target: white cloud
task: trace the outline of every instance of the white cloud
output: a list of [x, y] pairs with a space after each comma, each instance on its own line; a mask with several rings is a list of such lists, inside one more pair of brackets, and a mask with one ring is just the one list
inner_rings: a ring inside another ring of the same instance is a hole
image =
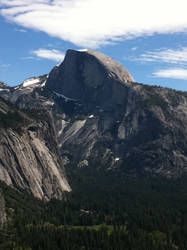
[[65, 54], [59, 51], [54, 49], [50, 50], [44, 49], [39, 49], [35, 51], [30, 52], [40, 58], [43, 58], [51, 60], [58, 62], [61, 62], [64, 58]]
[[187, 47], [183, 47], [183, 48], [177, 50], [169, 49], [160, 50], [154, 51], [150, 51], [141, 55], [140, 56], [137, 60], [138, 60], [146, 62], [162, 62], [176, 64], [187, 64]]
[[187, 32], [187, 16], [186, 14], [187, 4], [186, 0], [140, 0], [85, 0], [0, 0], [1, 11], [0, 13], [7, 19], [21, 26], [45, 32], [50, 35], [73, 43], [79, 46], [93, 48], [102, 45], [119, 41], [122, 39], [132, 38], [144, 35], [150, 35], [156, 32], [159, 33]]
[[186, 69], [182, 69], [178, 68], [179, 69], [170, 69], [160, 70], [156, 72], [155, 72], [152, 74], [156, 77], [163, 78], [169, 78], [178, 79], [187, 80], [187, 71]]

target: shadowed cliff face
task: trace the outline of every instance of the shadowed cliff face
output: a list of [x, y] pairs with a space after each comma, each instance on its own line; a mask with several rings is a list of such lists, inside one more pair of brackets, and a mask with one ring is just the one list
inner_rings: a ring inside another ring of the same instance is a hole
[[[68, 155], [80, 164], [95, 161], [109, 169], [121, 169], [121, 171], [128, 172], [136, 176], [144, 172], [151, 174], [159, 174], [171, 177], [175, 177], [179, 176], [186, 171], [187, 165], [187, 147], [185, 142], [187, 137], [187, 131], [184, 124], [187, 125], [186, 104], [186, 95], [180, 92], [162, 88], [136, 84], [131, 76], [124, 67], [110, 58], [97, 52], [88, 50], [83, 52], [69, 50], [66, 55], [64, 62], [50, 73], [46, 86], [54, 92], [61, 94], [59, 103], [63, 110], [68, 105], [67, 101], [63, 102], [61, 97], [66, 95], [69, 101], [69, 108], [72, 104], [74, 107], [73, 113], [66, 111], [67, 119], [60, 120], [56, 120], [56, 127], [58, 131], [58, 139], [62, 155]], [[72, 119], [67, 118], [70, 114]]]
[[113, 110], [118, 105], [123, 105], [126, 93], [125, 91], [126, 87], [134, 82], [134, 80], [128, 71], [120, 64], [115, 61], [111, 58], [100, 53], [93, 51], [89, 50], [84, 52], [78, 51], [68, 50], [65, 58], [63, 63], [59, 67], [55, 67], [50, 74], [48, 79], [46, 85], [51, 90], [75, 100], [90, 107], [92, 106], [93, 110], [98, 104], [102, 108], [109, 110]]
[[[64, 62], [60, 65], [52, 70], [49, 75], [40, 77], [37, 85], [30, 85], [25, 87], [22, 85], [13, 89], [4, 90], [0, 91], [0, 94], [21, 108], [49, 111], [56, 140], [56, 142], [62, 158], [61, 164], [74, 163], [81, 167], [95, 164], [95, 167], [105, 168], [108, 171], [119, 171], [124, 174], [135, 176], [147, 175], [161, 175], [170, 178], [176, 178], [187, 172], [187, 94], [169, 89], [135, 83], [132, 77], [123, 66], [106, 56], [94, 51], [84, 51], [84, 52], [69, 50], [66, 55]], [[41, 143], [42, 150], [37, 148], [35, 155], [40, 155], [39, 152], [49, 150], [50, 157], [55, 158], [51, 155], [55, 153], [47, 146], [43, 144], [46, 140], [45, 134], [50, 127], [45, 123], [44, 128], [45, 133], [40, 132], [33, 135], [33, 131], [27, 131], [24, 138], [18, 137], [24, 141], [30, 140], [29, 144], [32, 151]], [[36, 125], [39, 126], [37, 131], [41, 131], [41, 125]], [[37, 141], [34, 146], [32, 144]]]

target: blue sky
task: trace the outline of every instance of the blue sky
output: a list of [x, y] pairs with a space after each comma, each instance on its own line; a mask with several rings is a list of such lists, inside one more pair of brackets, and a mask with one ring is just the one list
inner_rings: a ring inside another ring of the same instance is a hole
[[182, 0], [163, 1], [161, 0], [91, 0], [0, 0], [0, 29], [1, 33], [0, 44], [0, 80], [1, 80], [12, 86], [22, 83], [24, 79], [48, 73], [57, 64], [63, 60], [66, 49], [80, 49], [87, 48], [94, 49], [110, 56], [124, 65], [134, 77], [137, 82], [167, 87], [187, 91], [187, 17], [186, 13], [187, 5], [186, 1]]

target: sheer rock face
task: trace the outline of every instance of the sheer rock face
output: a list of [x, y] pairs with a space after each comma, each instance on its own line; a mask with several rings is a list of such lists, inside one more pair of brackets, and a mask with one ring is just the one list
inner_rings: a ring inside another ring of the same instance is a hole
[[[6, 95], [9, 100], [17, 105], [21, 108], [50, 111], [54, 131], [56, 140], [62, 159], [61, 164], [65, 165], [69, 162], [77, 164], [77, 166], [87, 166], [93, 164], [97, 167], [102, 167], [112, 171], [119, 171], [122, 173], [135, 176], [147, 175], [161, 175], [170, 178], [175, 178], [180, 176], [187, 172], [187, 93], [164, 88], [139, 84], [135, 83], [132, 77], [123, 66], [108, 57], [94, 51], [86, 51], [82, 52], [69, 50], [66, 55], [64, 62], [60, 65], [52, 70], [50, 74], [44, 77], [40, 84], [31, 88], [16, 87]], [[37, 132], [37, 139], [32, 139], [33, 131], [27, 131], [24, 136], [19, 138], [25, 146], [25, 141], [29, 140], [29, 144], [32, 152], [34, 150], [33, 141], [38, 140], [42, 142], [46, 141], [44, 134]], [[50, 146], [49, 153], [54, 153]], [[38, 148], [34, 155], [39, 155]], [[8, 138], [13, 136], [9, 135], [5, 141], [9, 141]], [[48, 131], [48, 126], [44, 131]]]
[[2, 190], [0, 188], [0, 228], [6, 223], [7, 219], [6, 213], [5, 202]]
[[[35, 121], [22, 112], [17, 111], [16, 115], [23, 118], [16, 128], [9, 124], [8, 123], [8, 128], [5, 123], [1, 123], [0, 130], [1, 137], [0, 138], [0, 180], [13, 187], [18, 187], [26, 190], [38, 198], [48, 200], [52, 198], [62, 199], [63, 197], [64, 191], [69, 191], [71, 190], [66, 178], [64, 169], [61, 163], [62, 160], [58, 151], [55, 133], [49, 118], [48, 121]], [[0, 111], [1, 119], [9, 119], [13, 116], [10, 113], [14, 114], [15, 110], [13, 110], [5, 103], [1, 100], [0, 104], [4, 111], [3, 116]], [[21, 127], [22, 128], [21, 132], [17, 129]]]
[[[33, 126], [26, 132], [21, 136], [17, 134], [10, 130], [6, 131], [0, 130], [1, 134], [0, 147], [0, 179], [8, 184], [16, 187], [20, 187], [34, 194], [35, 197], [42, 199], [47, 199], [55, 198], [59, 199], [63, 198], [63, 191], [70, 191], [70, 188], [68, 184], [64, 173], [62, 168], [60, 168], [60, 160], [58, 154], [51, 148], [46, 143], [54, 143], [44, 139], [48, 132], [43, 130], [48, 130], [49, 128], [43, 124], [39, 126]], [[33, 129], [37, 131], [32, 131]]]
[[124, 105], [125, 91], [126, 86], [130, 85], [134, 80], [128, 71], [119, 63], [115, 61], [111, 58], [100, 53], [90, 50], [84, 52], [80, 51], [68, 50], [65, 58], [63, 63], [59, 67], [55, 67], [53, 71], [51, 72], [47, 81], [46, 86], [51, 90], [87, 105], [94, 109], [96, 105], [100, 105], [102, 109], [103, 108], [107, 110], [112, 110], [116, 108], [116, 105]]

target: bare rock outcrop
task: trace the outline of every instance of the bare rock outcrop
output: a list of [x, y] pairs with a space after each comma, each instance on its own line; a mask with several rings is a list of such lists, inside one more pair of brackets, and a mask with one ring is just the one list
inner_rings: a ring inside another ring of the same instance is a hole
[[52, 198], [62, 199], [65, 191], [69, 192], [71, 189], [66, 178], [65, 171], [61, 163], [61, 158], [59, 154], [54, 130], [50, 120], [40, 120], [36, 121], [32, 118], [28, 117], [25, 113], [10, 109], [12, 108], [1, 99], [1, 108], [4, 105], [3, 111], [6, 113], [0, 113], [0, 135], [1, 133], [0, 142], [0, 180], [13, 187], [24, 189], [31, 193], [38, 198], [48, 200]]
[[[16, 135], [16, 140], [26, 148], [26, 152], [20, 151], [21, 159], [17, 154], [16, 158], [20, 162], [24, 157], [22, 152], [27, 155], [26, 159], [31, 159], [43, 170], [43, 165], [39, 163], [43, 159], [51, 164], [47, 168], [56, 164], [58, 170], [68, 163], [87, 166], [91, 165], [113, 171], [119, 171], [124, 174], [136, 176], [149, 175], [160, 175], [170, 178], [178, 178], [187, 172], [187, 93], [165, 88], [140, 84], [136, 83], [128, 71], [120, 64], [107, 56], [92, 50], [84, 51], [68, 50], [64, 60], [61, 65], [57, 66], [47, 75], [33, 79], [38, 83], [25, 86], [21, 85], [10, 89], [0, 91], [0, 95], [21, 108], [33, 110], [37, 113], [41, 110], [50, 114], [55, 140], [54, 147], [50, 147], [52, 139], [46, 141], [46, 133], [41, 133], [41, 126], [45, 127], [44, 131], [48, 131], [49, 127], [46, 123], [38, 124], [36, 129], [27, 129], [22, 137]], [[45, 195], [46, 189], [50, 198], [53, 191], [48, 190], [44, 176], [40, 178], [35, 178], [43, 187], [42, 191]], [[8, 141], [13, 149], [11, 141], [13, 137], [10, 130], [2, 133], [7, 135], [4, 141]], [[58, 158], [53, 150], [58, 147], [62, 160]], [[48, 174], [47, 183], [54, 183]], [[37, 189], [36, 193], [40, 196], [41, 192]], [[27, 140], [30, 146], [24, 145]], [[33, 190], [37, 185], [31, 186]], [[11, 168], [7, 164], [6, 169]], [[45, 156], [41, 157], [42, 151]], [[3, 104], [0, 108], [2, 112]], [[19, 150], [16, 146], [15, 151]], [[21, 186], [21, 177], [19, 181]], [[28, 180], [28, 172], [26, 175]]]
[[55, 67], [50, 74], [48, 80], [47, 78], [46, 87], [53, 91], [63, 95], [71, 99], [79, 102], [83, 104], [88, 106], [90, 109], [94, 109], [98, 105], [105, 110], [114, 110], [117, 105], [123, 105], [126, 94], [125, 90], [127, 86], [131, 85], [134, 81], [134, 80], [130, 73], [119, 63], [115, 61], [111, 58], [98, 52], [90, 50], [86, 51], [80, 51], [68, 50], [63, 63], [59, 67]]
[[6, 210], [4, 196], [2, 191], [0, 188], [0, 228], [4, 225], [5, 225], [7, 221]]

